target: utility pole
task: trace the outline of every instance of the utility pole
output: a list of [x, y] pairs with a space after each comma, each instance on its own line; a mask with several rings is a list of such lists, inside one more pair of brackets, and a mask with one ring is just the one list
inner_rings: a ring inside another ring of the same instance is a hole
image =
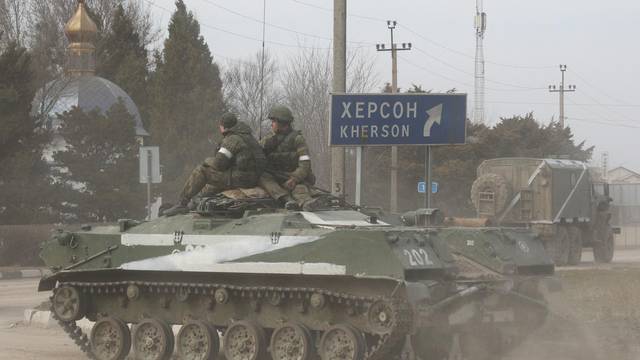
[[[398, 48], [394, 41], [394, 30], [397, 24], [396, 20], [388, 20], [387, 23], [390, 34], [391, 44], [390, 48], [386, 48], [385, 44], [376, 44], [377, 51], [390, 51], [392, 56], [392, 86], [391, 93], [397, 93], [397, 51], [406, 50], [411, 50], [411, 43], [402, 43], [402, 48]], [[397, 188], [398, 168], [398, 146], [392, 146], [391, 151], [391, 168], [390, 201], [390, 212], [395, 214], [398, 210]]]
[[[347, 8], [347, 0], [334, 0], [334, 29], [333, 42], [334, 46], [333, 51], [333, 80], [332, 89], [334, 94], [342, 94], [346, 92], [346, 26], [347, 18], [346, 14]], [[331, 150], [331, 191], [333, 195], [342, 198], [344, 197], [345, 174], [345, 152], [344, 148], [334, 146]]]
[[567, 66], [563, 64], [559, 65], [561, 73], [561, 82], [558, 89], [555, 85], [549, 85], [549, 92], [555, 92], [559, 93], [559, 119], [561, 128], [565, 127], [564, 102], [564, 92], [575, 92], [577, 86], [573, 85], [569, 85], [565, 89], [565, 73]]

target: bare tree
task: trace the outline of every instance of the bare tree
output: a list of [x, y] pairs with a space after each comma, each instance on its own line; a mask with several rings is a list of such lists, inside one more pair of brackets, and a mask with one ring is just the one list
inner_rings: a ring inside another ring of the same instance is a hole
[[[313, 48], [301, 52], [289, 61], [282, 78], [282, 85], [286, 103], [292, 110], [296, 119], [296, 125], [304, 134], [314, 158], [314, 169], [320, 186], [326, 186], [329, 182], [330, 169], [329, 158], [330, 151], [328, 142], [329, 128], [328, 122], [329, 118], [330, 96], [332, 77], [332, 57], [329, 51]], [[347, 68], [347, 92], [358, 93], [371, 91], [375, 84], [377, 76], [373, 70], [373, 62], [357, 52], [353, 52], [348, 55]]]
[[25, 27], [28, 15], [28, 4], [23, 0], [0, 0], [0, 35], [0, 43], [14, 42], [24, 47]]
[[[265, 53], [264, 62], [264, 71], [262, 71], [262, 56], [259, 51], [256, 55], [249, 59], [232, 62], [228, 63], [227, 69], [223, 71], [223, 89], [225, 102], [229, 108], [235, 112], [250, 125], [255, 133], [260, 133], [260, 128], [267, 114], [269, 108], [282, 100], [282, 93], [276, 85], [278, 68], [273, 58], [267, 53]], [[263, 91], [262, 101], [260, 101], [261, 95], [261, 91]], [[260, 75], [264, 72], [264, 76]]]

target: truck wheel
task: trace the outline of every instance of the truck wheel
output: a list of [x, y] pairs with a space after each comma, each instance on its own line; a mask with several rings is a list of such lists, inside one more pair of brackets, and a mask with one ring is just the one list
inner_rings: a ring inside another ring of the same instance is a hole
[[612, 261], [614, 253], [614, 236], [613, 231], [609, 228], [607, 235], [604, 239], [599, 239], [600, 241], [593, 246], [593, 250], [594, 256], [595, 261], [599, 263], [608, 263]]
[[558, 266], [562, 266], [566, 265], [568, 261], [569, 251], [569, 235], [567, 230], [565, 226], [557, 226], [557, 230], [555, 235], [552, 239], [545, 242], [545, 248], [549, 256], [553, 259], [554, 263]]
[[487, 209], [481, 208], [480, 205], [481, 193], [492, 193], [494, 200], [494, 209], [489, 210], [490, 212], [494, 212], [493, 216], [500, 214], [505, 208], [509, 200], [510, 194], [509, 186], [505, 178], [497, 174], [488, 173], [481, 176], [473, 182], [471, 190], [471, 198], [478, 213], [487, 213]]
[[576, 226], [570, 226], [568, 230], [569, 238], [568, 265], [577, 265], [581, 262], [582, 250], [582, 231]]

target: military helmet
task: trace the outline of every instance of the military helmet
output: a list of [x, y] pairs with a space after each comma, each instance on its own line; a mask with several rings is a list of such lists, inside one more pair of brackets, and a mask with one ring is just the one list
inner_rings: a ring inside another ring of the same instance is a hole
[[284, 123], [291, 123], [294, 119], [291, 111], [288, 107], [281, 105], [277, 105], [270, 109], [268, 116], [268, 119], [273, 120]]
[[228, 112], [223, 114], [220, 118], [219, 123], [226, 129], [228, 129], [236, 125], [238, 120], [235, 114], [230, 112]]

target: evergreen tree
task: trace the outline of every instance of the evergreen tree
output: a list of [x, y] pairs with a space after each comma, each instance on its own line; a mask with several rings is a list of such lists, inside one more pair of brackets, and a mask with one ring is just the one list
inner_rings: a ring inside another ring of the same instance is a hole
[[12, 42], [0, 55], [0, 170], [0, 224], [24, 224], [49, 221], [52, 217], [47, 203], [50, 189], [47, 179], [47, 165], [42, 159], [42, 149], [48, 141], [47, 134], [41, 130], [36, 122], [29, 114], [34, 93], [32, 85], [31, 60], [30, 54]]
[[177, 0], [176, 10], [171, 19], [169, 27], [169, 35], [164, 44], [163, 53], [156, 56], [156, 71], [153, 76], [150, 94], [150, 130], [153, 142], [160, 146], [161, 160], [164, 166], [163, 173], [163, 191], [165, 195], [175, 197], [191, 169], [215, 151], [207, 139], [217, 129], [214, 119], [223, 112], [222, 87], [218, 66], [214, 63], [210, 51], [201, 34], [199, 24], [182, 0]]
[[65, 186], [65, 214], [79, 221], [115, 221], [119, 218], [141, 218], [144, 214], [145, 203], [144, 188], [139, 184], [138, 169], [138, 145], [135, 139], [134, 119], [121, 101], [114, 105], [104, 115], [96, 110], [87, 114], [77, 107], [60, 115], [61, 125], [59, 133], [66, 143], [66, 149], [55, 153], [54, 158], [56, 163], [55, 178]]
[[145, 113], [147, 102], [146, 85], [148, 74], [148, 53], [142, 41], [131, 15], [126, 12], [121, 3], [116, 8], [113, 15], [110, 29], [104, 33], [97, 52], [97, 62], [96, 75], [112, 81], [120, 86], [132, 99], [138, 106], [144, 121], [147, 117]]

